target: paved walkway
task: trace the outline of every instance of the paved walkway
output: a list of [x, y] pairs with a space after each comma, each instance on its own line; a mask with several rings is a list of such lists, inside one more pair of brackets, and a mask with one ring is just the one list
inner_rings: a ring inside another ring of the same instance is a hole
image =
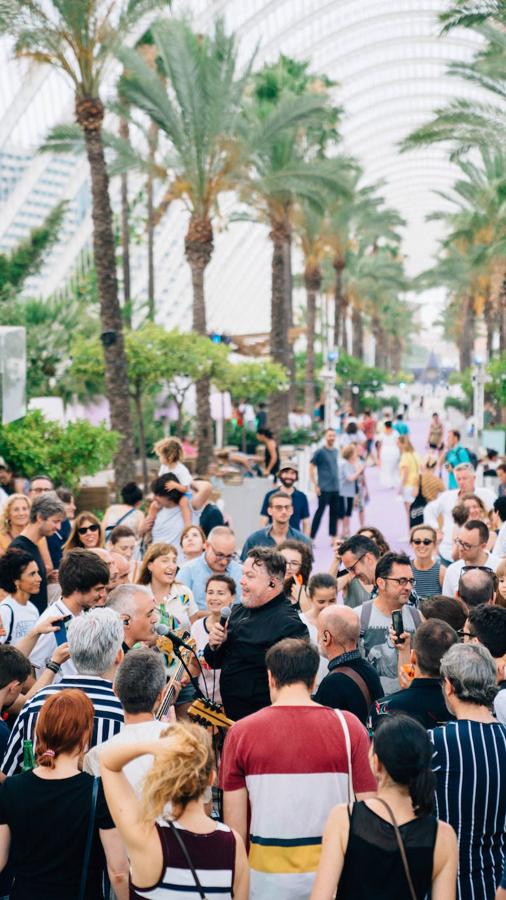
[[[365, 524], [375, 526], [381, 530], [393, 550], [408, 550], [407, 538], [408, 530], [404, 504], [399, 498], [395, 490], [382, 487], [379, 482], [379, 470], [375, 467], [368, 467], [366, 475], [370, 498], [365, 511]], [[315, 560], [313, 572], [327, 571], [331, 561], [332, 553], [328, 531], [328, 518], [326, 512], [313, 545]], [[429, 421], [425, 418], [409, 420], [410, 435], [415, 448], [420, 454], [424, 453]], [[354, 533], [360, 526], [357, 512], [354, 510], [351, 521], [350, 533]], [[312, 514], [316, 505], [315, 500], [311, 505]]]

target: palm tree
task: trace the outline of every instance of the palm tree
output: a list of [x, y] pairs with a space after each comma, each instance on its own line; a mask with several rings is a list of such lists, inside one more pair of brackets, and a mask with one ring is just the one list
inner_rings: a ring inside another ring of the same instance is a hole
[[128, 393], [128, 373], [124, 345], [122, 321], [118, 293], [112, 213], [109, 194], [109, 182], [102, 138], [104, 107], [100, 94], [106, 66], [116, 49], [145, 14], [164, 5], [163, 0], [124, 0], [114, 5], [101, 0], [38, 0], [4, 0], [0, 9], [0, 27], [3, 32], [15, 37], [15, 54], [52, 67], [65, 74], [74, 91], [76, 120], [83, 133], [90, 170], [92, 199], [93, 245], [100, 300], [102, 340], [105, 362], [107, 396], [109, 400], [112, 426], [123, 437], [114, 461], [117, 487], [135, 477], [133, 436]]
[[[185, 240], [185, 254], [191, 270], [193, 294], [193, 330], [200, 334], [207, 334], [204, 274], [213, 254], [213, 221], [220, 195], [234, 188], [238, 177], [238, 153], [236, 149], [242, 104], [249, 70], [249, 65], [240, 77], [237, 73], [237, 50], [235, 37], [226, 35], [222, 21], [217, 22], [211, 35], [195, 35], [184, 22], [157, 21], [151, 29], [163, 71], [170, 84], [169, 90], [137, 51], [122, 49], [118, 54], [125, 68], [120, 85], [121, 93], [131, 105], [146, 113], [170, 143], [167, 153], [160, 165], [167, 173], [168, 183], [163, 203], [164, 207], [176, 199], [182, 200], [189, 214], [189, 222]], [[209, 401], [209, 379], [203, 378], [197, 382], [197, 410], [199, 441], [198, 470], [206, 471], [212, 454], [213, 440]]]
[[297, 206], [294, 217], [294, 229], [300, 243], [304, 259], [304, 284], [306, 292], [306, 363], [304, 393], [304, 407], [307, 414], [312, 415], [315, 399], [315, 334], [317, 297], [322, 281], [321, 263], [325, 255], [325, 245], [323, 237], [323, 229], [324, 215], [322, 211], [315, 209], [308, 204], [303, 202]]
[[[291, 250], [293, 230], [293, 218], [297, 203], [304, 202], [316, 209], [323, 209], [325, 195], [347, 195], [348, 189], [345, 173], [350, 162], [342, 157], [327, 160], [318, 158], [306, 159], [300, 141], [300, 135], [307, 135], [310, 128], [325, 121], [329, 110], [326, 95], [306, 94], [299, 96], [285, 94], [279, 104], [266, 113], [260, 104], [251, 105], [247, 112], [247, 125], [244, 137], [245, 155], [249, 162], [239, 187], [240, 197], [252, 208], [255, 220], [268, 225], [272, 249], [271, 286], [271, 357], [291, 372], [292, 356], [289, 340], [292, 303]], [[280, 393], [271, 398], [269, 410], [269, 425], [277, 434], [286, 423], [288, 410], [288, 395]]]

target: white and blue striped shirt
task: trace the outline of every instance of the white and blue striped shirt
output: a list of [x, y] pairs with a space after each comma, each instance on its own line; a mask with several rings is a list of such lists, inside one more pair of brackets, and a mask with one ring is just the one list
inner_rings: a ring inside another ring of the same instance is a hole
[[496, 887], [500, 882], [505, 857], [506, 799], [506, 727], [499, 723], [485, 723], [468, 720], [458, 720], [428, 732], [434, 744], [434, 750], [432, 767], [437, 777], [436, 798], [437, 817], [450, 824], [456, 832], [459, 846], [459, 865], [457, 887], [457, 900], [489, 900], [495, 896]]
[[99, 675], [78, 675], [65, 677], [57, 684], [52, 684], [37, 692], [22, 709], [13, 727], [0, 769], [6, 777], [21, 771], [23, 756], [23, 740], [31, 740], [35, 743], [35, 732], [37, 717], [44, 702], [47, 698], [62, 690], [72, 688], [81, 689], [93, 703], [95, 714], [91, 746], [101, 744], [111, 738], [122, 729], [124, 721], [123, 709], [120, 702], [114, 693], [112, 683]]

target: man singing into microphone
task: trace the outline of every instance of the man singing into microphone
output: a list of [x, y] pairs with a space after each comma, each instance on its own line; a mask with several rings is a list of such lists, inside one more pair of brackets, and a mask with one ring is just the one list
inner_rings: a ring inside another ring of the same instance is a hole
[[264, 547], [256, 547], [249, 552], [244, 563], [241, 581], [242, 595], [240, 604], [235, 604], [227, 626], [214, 623], [209, 633], [209, 640], [204, 650], [204, 658], [211, 668], [221, 669], [220, 688], [226, 715], [234, 720], [238, 720], [271, 704], [265, 660], [266, 651], [280, 640], [287, 637], [310, 639], [308, 631], [283, 591], [286, 568], [285, 558], [276, 550]]

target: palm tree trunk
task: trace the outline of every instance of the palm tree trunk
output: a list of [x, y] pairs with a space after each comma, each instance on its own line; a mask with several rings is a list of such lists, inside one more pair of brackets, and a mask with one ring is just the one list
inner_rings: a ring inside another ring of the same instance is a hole
[[401, 369], [402, 349], [402, 345], [400, 340], [397, 335], [393, 335], [390, 343], [391, 365], [391, 371], [394, 373], [398, 373]]
[[[146, 188], [147, 198], [147, 240], [148, 274], [148, 319], [153, 322], [155, 318], [155, 277], [154, 254], [155, 216], [154, 215], [154, 180], [150, 170], [147, 180]], [[152, 167], [154, 164], [156, 150], [158, 139], [158, 127], [155, 123], [151, 123], [148, 134], [149, 161]]]
[[109, 183], [101, 131], [104, 113], [103, 104], [96, 98], [77, 98], [76, 103], [76, 119], [83, 131], [90, 170], [92, 198], [93, 244], [99, 295], [102, 333], [101, 338], [104, 351], [106, 391], [110, 409], [111, 427], [121, 434], [121, 441], [114, 461], [115, 477], [117, 490], [126, 483], [135, 479], [134, 448], [128, 385], [128, 370], [124, 344], [122, 320], [118, 292], [113, 224], [109, 193]]
[[315, 350], [314, 346], [315, 338], [316, 300], [317, 293], [320, 289], [322, 279], [320, 269], [307, 267], [305, 273], [305, 283], [307, 300], [306, 303], [306, 365], [304, 399], [304, 406], [305, 412], [312, 417], [315, 400]]
[[354, 303], [352, 306], [352, 355], [360, 360], [363, 360], [364, 352], [364, 336], [362, 311]]
[[468, 368], [472, 365], [473, 352], [474, 348], [474, 334], [475, 318], [473, 297], [469, 295], [464, 298], [462, 314], [463, 312], [462, 327], [459, 343], [459, 354], [460, 368], [461, 372]]
[[[274, 223], [269, 236], [273, 245], [271, 285], [271, 323], [270, 346], [272, 359], [289, 369], [288, 320], [287, 322], [286, 281], [288, 269], [287, 260], [290, 251], [289, 234], [289, 229], [285, 223]], [[288, 394], [279, 392], [271, 396], [269, 406], [269, 426], [277, 437], [283, 427], [287, 424], [288, 416]]]
[[[204, 272], [211, 258], [213, 250], [213, 236], [212, 225], [209, 219], [203, 219], [196, 215], [192, 215], [185, 241], [185, 254], [191, 269], [193, 293], [193, 331], [203, 335], [207, 334], [206, 314], [204, 284]], [[209, 377], [196, 382], [198, 448], [197, 471], [201, 474], [205, 474], [210, 464], [213, 451], [213, 432], [209, 397], [210, 385]]]
[[[130, 238], [129, 205], [128, 174], [124, 172], [121, 176], [121, 238], [122, 256], [124, 320], [126, 325], [131, 329], [131, 286], [130, 263]], [[121, 117], [119, 124], [119, 135], [124, 141], [129, 141], [129, 124], [127, 118]]]
[[286, 409], [286, 419], [284, 424], [288, 424], [288, 412], [295, 406], [295, 394], [296, 390], [295, 379], [295, 356], [293, 350], [293, 345], [289, 337], [289, 331], [293, 326], [293, 288], [292, 265], [292, 247], [291, 230], [289, 233], [289, 242], [286, 251], [285, 259], [286, 271], [286, 293], [285, 297], [286, 303], [287, 341], [287, 366], [289, 373], [289, 388], [285, 395]]
[[334, 259], [333, 263], [333, 267], [335, 271], [334, 312], [334, 330], [333, 338], [335, 347], [339, 349], [341, 339], [344, 329], [343, 315], [344, 311], [342, 291], [342, 275], [344, 268], [344, 262], [341, 257], [337, 255]]
[[341, 308], [341, 350], [345, 353], [349, 353], [349, 346], [347, 325], [349, 301], [346, 295], [342, 293]]
[[489, 292], [486, 297], [483, 309], [483, 313], [486, 335], [486, 340], [487, 360], [491, 359], [493, 351], [495, 320], [495, 311], [493, 302]]
[[140, 386], [136, 384], [134, 399], [138, 422], [139, 432], [140, 452], [142, 467], [143, 487], [145, 495], [148, 488], [148, 473], [146, 451], [146, 441], [142, 402], [142, 395]]

